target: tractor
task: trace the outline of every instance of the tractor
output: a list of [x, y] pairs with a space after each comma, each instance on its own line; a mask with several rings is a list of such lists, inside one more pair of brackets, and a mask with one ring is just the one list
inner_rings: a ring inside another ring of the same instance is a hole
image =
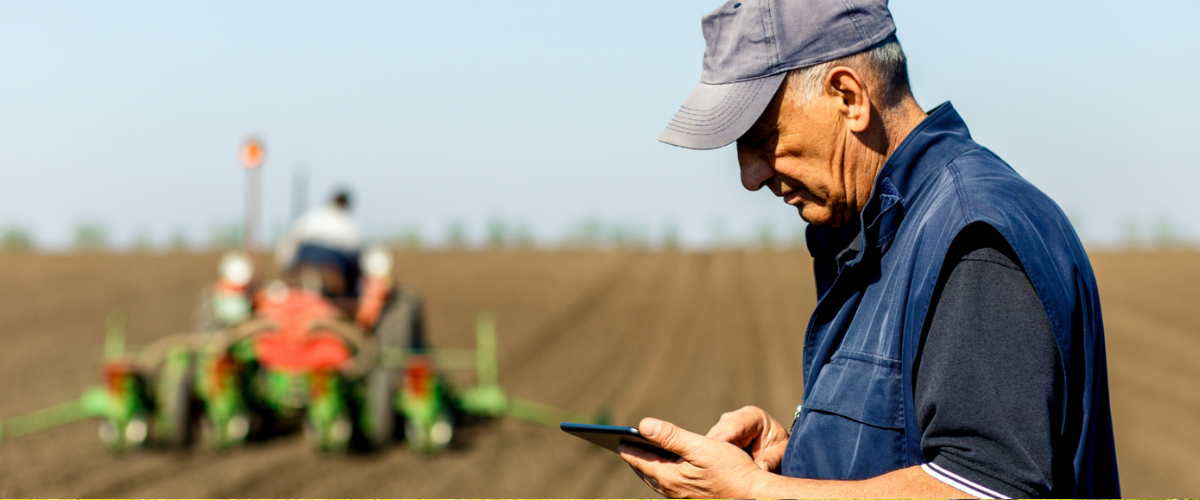
[[105, 391], [92, 391], [86, 399], [103, 416], [100, 434], [105, 443], [117, 450], [137, 448], [148, 442], [179, 448], [192, 441], [197, 427], [206, 444], [219, 449], [234, 447], [252, 439], [300, 428], [314, 448], [333, 452], [352, 446], [366, 450], [385, 447], [400, 430], [405, 440], [422, 451], [439, 451], [451, 443], [457, 406], [440, 371], [424, 352], [422, 298], [414, 288], [398, 285], [392, 277], [392, 255], [383, 247], [371, 247], [363, 253], [360, 266], [364, 269], [360, 297], [348, 306], [322, 294], [321, 269], [298, 269], [298, 284], [275, 280], [261, 287], [253, 287], [254, 265], [246, 253], [231, 251], [220, 260], [220, 278], [203, 294], [197, 317], [197, 332], [163, 338], [135, 355], [126, 355], [114, 339], [104, 364]]
[[[114, 312], [109, 315], [102, 365], [104, 385], [87, 389], [80, 399], [0, 422], [0, 438], [13, 438], [87, 418], [98, 418], [100, 439], [113, 451], [123, 452], [147, 447], [185, 448], [199, 437], [214, 449], [230, 449], [252, 440], [301, 429], [311, 446], [320, 451], [380, 450], [399, 438], [418, 453], [436, 453], [448, 449], [464, 416], [479, 419], [507, 416], [554, 428], [562, 421], [606, 423], [605, 411], [591, 418], [508, 396], [498, 383], [496, 326], [490, 312], [478, 315], [475, 349], [429, 348], [424, 339], [423, 298], [417, 290], [394, 281], [392, 254], [384, 247], [369, 247], [360, 259], [363, 276], [356, 301], [339, 300], [323, 293], [321, 269], [300, 269], [292, 283], [277, 280], [255, 287], [253, 262], [247, 254], [232, 250], [220, 260], [218, 280], [202, 294], [193, 332], [165, 336], [138, 350], [125, 347], [125, 316]], [[475, 383], [468, 388], [451, 382], [450, 371], [475, 371]]]

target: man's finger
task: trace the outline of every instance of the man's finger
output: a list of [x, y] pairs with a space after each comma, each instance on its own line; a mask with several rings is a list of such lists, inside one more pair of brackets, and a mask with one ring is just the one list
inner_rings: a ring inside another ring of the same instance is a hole
[[787, 442], [783, 441], [758, 452], [754, 457], [754, 462], [761, 469], [770, 472], [777, 473], [785, 451]]
[[717, 440], [731, 443], [739, 447], [744, 447], [748, 445], [762, 433], [762, 421], [748, 406], [736, 411], [724, 414], [716, 425], [708, 432], [707, 437]]
[[634, 445], [624, 444], [618, 445], [618, 452], [624, 456], [635, 458], [637, 463], [630, 461], [627, 457], [626, 461], [633, 465], [640, 465], [643, 463], [676, 463], [676, 460], [665, 457], [653, 452]]
[[618, 446], [618, 450], [622, 457], [645, 483], [658, 494], [668, 498], [672, 497], [660, 483], [658, 479], [663, 478], [674, 481], [679, 481], [679, 473], [677, 468], [681, 465], [682, 459], [675, 461], [668, 460], [652, 452], [647, 451], [636, 446], [622, 444]]
[[706, 440], [707, 438], [680, 428], [669, 422], [647, 417], [642, 420], [639, 425], [639, 430], [643, 437], [652, 443], [665, 450], [670, 451], [686, 459], [688, 452], [699, 445], [698, 440]]
[[[666, 498], [666, 495], [658, 481], [653, 478], [648, 476], [631, 463], [631, 468], [641, 480], [642, 480], [652, 489]], [[618, 447], [618, 451], [624, 455], [626, 449], [631, 447], [620, 445]]]
[[707, 437], [720, 440], [721, 436], [729, 434], [731, 429], [737, 427], [734, 423], [737, 418], [738, 411], [729, 412], [723, 413], [717, 423], [712, 426], [706, 435]]
[[723, 414], [718, 422], [709, 430], [708, 437], [716, 439], [723, 435], [740, 434], [743, 429], [753, 426], [756, 420], [754, 416], [748, 412], [739, 410]]
[[634, 469], [638, 476], [653, 487], [658, 484], [656, 479], [652, 485], [649, 480], [669, 472], [664, 467], [670, 467], [675, 465], [675, 463], [666, 461], [665, 459], [658, 455], [631, 445], [622, 444], [618, 446], [618, 451], [623, 459]]
[[[645, 480], [647, 476], [640, 470], [636, 467], [635, 467], [631, 464], [629, 464], [631, 468], [639, 478]], [[618, 448], [620, 451], [620, 446]]]

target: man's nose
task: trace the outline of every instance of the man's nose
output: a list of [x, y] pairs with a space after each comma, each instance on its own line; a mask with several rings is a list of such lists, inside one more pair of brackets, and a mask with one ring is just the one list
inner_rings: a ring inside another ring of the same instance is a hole
[[762, 188], [767, 181], [773, 177], [774, 172], [770, 165], [764, 160], [756, 157], [747, 162], [741, 167], [741, 180], [744, 188], [750, 191], [756, 191]]

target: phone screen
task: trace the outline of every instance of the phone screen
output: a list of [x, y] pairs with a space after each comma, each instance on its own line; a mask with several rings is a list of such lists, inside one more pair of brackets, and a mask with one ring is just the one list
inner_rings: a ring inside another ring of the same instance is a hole
[[642, 437], [637, 428], [632, 427], [571, 423], [564, 422], [559, 425], [562, 430], [583, 439], [615, 452], [619, 444], [624, 444], [641, 448], [669, 460], [680, 458], [676, 454], [660, 448]]

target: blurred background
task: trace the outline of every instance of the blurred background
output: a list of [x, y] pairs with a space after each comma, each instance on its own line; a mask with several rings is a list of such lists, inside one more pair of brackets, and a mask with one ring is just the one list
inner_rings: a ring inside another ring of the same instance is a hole
[[[699, 77], [703, 42], [697, 22], [716, 2], [481, 2], [449, 7], [433, 2], [254, 2], [246, 3], [0, 2], [0, 172], [0, 219], [5, 245], [59, 251], [101, 245], [116, 249], [200, 249], [228, 244], [241, 220], [241, 174], [235, 150], [248, 133], [262, 136], [268, 150], [264, 178], [264, 238], [276, 237], [292, 216], [294, 177], [303, 176], [311, 204], [342, 184], [359, 194], [359, 216], [375, 238], [432, 247], [460, 243], [478, 247], [502, 239], [549, 247], [580, 239], [657, 244], [672, 238], [693, 249], [770, 239], [795, 244], [804, 223], [772, 196], [739, 190], [734, 151], [694, 152], [659, 144], [655, 139]], [[1200, 7], [1193, 2], [1052, 4], [1021, 2], [979, 5], [956, 2], [898, 2], [891, 6], [909, 59], [914, 92], [924, 108], [952, 100], [978, 139], [1058, 201], [1086, 241], [1098, 247], [1191, 246], [1200, 238], [1200, 198], [1189, 194], [1200, 177], [1189, 145], [1200, 103], [1186, 97], [1198, 90], [1197, 32], [1187, 23]]]
[[[28, 412], [71, 397], [99, 377], [95, 364], [106, 310], [129, 310], [131, 338], [144, 340], [187, 328], [197, 288], [215, 275], [217, 251], [242, 245], [244, 202], [238, 148], [250, 134], [264, 140], [261, 241], [271, 245], [298, 213], [324, 203], [335, 189], [348, 186], [355, 195], [354, 213], [371, 238], [397, 249], [397, 273], [428, 292], [434, 342], [468, 342], [475, 312], [493, 309], [501, 324], [501, 380], [524, 396], [588, 412], [603, 406], [628, 422], [650, 411], [702, 430], [733, 404], [761, 404], [785, 419], [802, 388], [786, 346], [763, 340], [778, 358], [762, 378], [796, 378], [756, 394], [761, 378], [714, 381], [719, 388], [679, 379], [675, 388], [700, 406], [655, 398], [647, 388], [632, 403], [586, 390], [593, 381], [557, 377], [598, 354], [591, 338], [614, 336], [656, 345], [683, 332], [708, 332], [716, 339], [747, 327], [765, 338], [799, 335], [814, 304], [800, 217], [770, 194], [742, 190], [733, 149], [693, 152], [657, 143], [657, 137], [699, 78], [704, 44], [697, 21], [718, 4], [712, 1], [566, 2], [23, 2], [0, 0], [0, 276], [1, 332], [13, 360], [0, 376], [0, 418]], [[892, 2], [917, 101], [927, 109], [951, 100], [975, 136], [1060, 204], [1092, 254], [1104, 299], [1116, 425], [1127, 496], [1180, 496], [1200, 487], [1188, 474], [1200, 465], [1200, 389], [1200, 318], [1196, 312], [1200, 235], [1200, 175], [1194, 153], [1200, 70], [1197, 2]], [[377, 460], [316, 457], [294, 441], [225, 454], [136, 456], [110, 463], [89, 426], [64, 428], [0, 445], [0, 494], [7, 496], [357, 496], [623, 496], [649, 493], [617, 460], [546, 430], [504, 422], [480, 446], [428, 462], [399, 450]], [[254, 470], [255, 462], [290, 470], [359, 474], [352, 484]], [[494, 465], [516, 458], [594, 464], [587, 472]], [[648, 377], [665, 375], [652, 356], [626, 369]], [[462, 469], [478, 470], [488, 481], [464, 484]], [[711, 342], [693, 353], [701, 358], [721, 349]], [[172, 479], [164, 470], [204, 470]], [[723, 293], [762, 300], [731, 303]]]

